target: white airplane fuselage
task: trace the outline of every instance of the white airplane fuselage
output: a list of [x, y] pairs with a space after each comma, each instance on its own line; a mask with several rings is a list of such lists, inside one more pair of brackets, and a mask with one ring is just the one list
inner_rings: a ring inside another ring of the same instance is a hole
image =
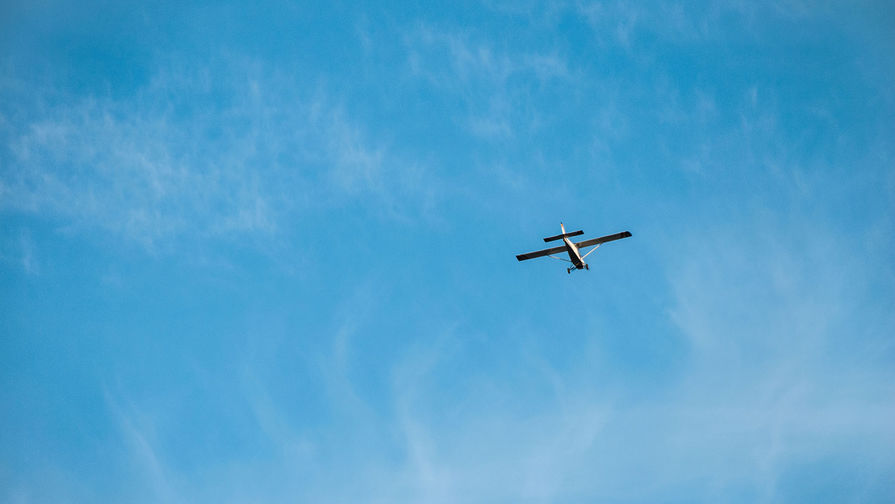
[[[576, 269], [583, 269], [587, 268], [587, 264], [583, 260], [577, 247], [570, 241], [568, 237], [562, 237], [563, 241], [566, 247], [566, 250], [569, 256], [570, 260]], [[563, 228], [563, 232], [565, 232], [564, 227]]]

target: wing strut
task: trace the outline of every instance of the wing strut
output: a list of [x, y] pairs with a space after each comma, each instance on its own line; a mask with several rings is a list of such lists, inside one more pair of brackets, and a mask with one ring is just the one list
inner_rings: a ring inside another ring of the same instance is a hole
[[563, 258], [552, 255], [548, 255], [547, 257], [553, 258], [559, 260], [572, 263], [570, 260]]
[[598, 244], [593, 248], [593, 249], [589, 251], [583, 256], [582, 255], [582, 260], [595, 251], [599, 248], [602, 243]]

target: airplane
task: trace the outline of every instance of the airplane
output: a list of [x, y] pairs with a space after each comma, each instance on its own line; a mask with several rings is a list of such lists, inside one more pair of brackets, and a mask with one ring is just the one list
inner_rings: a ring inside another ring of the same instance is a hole
[[[562, 222], [561, 222], [561, 227], [562, 233], [558, 235], [544, 238], [544, 243], [561, 239], [565, 242], [563, 246], [556, 247], [518, 255], [516, 257], [518, 261], [522, 261], [545, 256], [572, 263], [571, 267], [567, 268], [567, 273], [571, 273], [572, 270], [589, 270], [589, 265], [583, 261], [588, 255], [595, 251], [604, 243], [625, 238], [632, 236], [630, 232], [626, 231], [593, 239], [585, 240], [580, 242], [574, 243], [569, 240], [569, 237], [582, 235], [584, 231], [580, 230], [567, 233]], [[592, 246], [596, 245], [596, 247], [588, 252], [582, 257], [580, 253], [580, 249]], [[568, 253], [569, 259], [566, 259], [552, 255], [564, 252]]]

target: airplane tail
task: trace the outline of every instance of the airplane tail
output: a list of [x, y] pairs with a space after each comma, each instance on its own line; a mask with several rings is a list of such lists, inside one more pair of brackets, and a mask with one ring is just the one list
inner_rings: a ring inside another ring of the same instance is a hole
[[562, 234], [544, 238], [544, 241], [547, 242], [558, 240], [566, 237], [577, 236], [583, 234], [583, 230], [579, 230], [567, 233], [562, 222], [561, 221], [561, 226]]

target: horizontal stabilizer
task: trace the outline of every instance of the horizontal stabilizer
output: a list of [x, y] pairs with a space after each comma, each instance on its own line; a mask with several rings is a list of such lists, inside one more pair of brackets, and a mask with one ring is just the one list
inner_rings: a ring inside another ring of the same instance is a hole
[[571, 232], [562, 234], [546, 238], [544, 238], [544, 241], [547, 242], [553, 241], [561, 239], [565, 237], [570, 237], [584, 234], [582, 230], [578, 230]]
[[597, 238], [575, 243], [575, 246], [580, 249], [581, 248], [587, 247], [625, 238], [632, 236], [632, 235], [629, 231], [622, 232]]

